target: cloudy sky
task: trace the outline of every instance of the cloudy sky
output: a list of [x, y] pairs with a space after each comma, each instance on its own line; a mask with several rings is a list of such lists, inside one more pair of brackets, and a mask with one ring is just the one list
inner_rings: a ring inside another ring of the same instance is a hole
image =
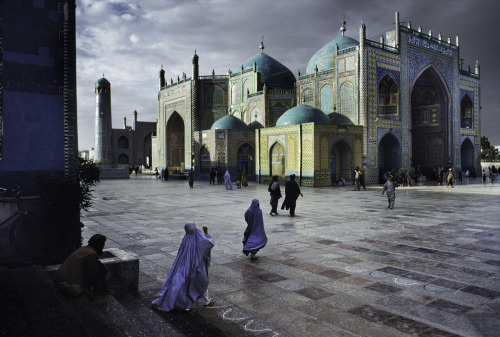
[[298, 69], [304, 74], [309, 60], [316, 51], [338, 36], [343, 14], [347, 23], [346, 35], [359, 40], [359, 25], [363, 19], [367, 28], [367, 38], [376, 41], [387, 31], [393, 29], [395, 12], [399, 11], [401, 21], [411, 20], [412, 27], [422, 26], [424, 32], [442, 33], [444, 39], [458, 35], [460, 39], [460, 57], [465, 59], [465, 68], [479, 60], [481, 68], [481, 108], [482, 135], [487, 136], [493, 144], [500, 144], [500, 44], [498, 18], [500, 11], [500, 1], [491, 0], [308, 0], [76, 0], [79, 150], [93, 148], [95, 108], [94, 84], [103, 74], [111, 82], [113, 128], [123, 128], [123, 117], [131, 125], [134, 110], [138, 110], [138, 119], [142, 121], [157, 121], [158, 72], [162, 64], [167, 79], [181, 77], [183, 72], [191, 77], [191, 58], [195, 49], [199, 55], [200, 75], [218, 74], [223, 75], [257, 53], [263, 35], [265, 52], [285, 65], [296, 75]]

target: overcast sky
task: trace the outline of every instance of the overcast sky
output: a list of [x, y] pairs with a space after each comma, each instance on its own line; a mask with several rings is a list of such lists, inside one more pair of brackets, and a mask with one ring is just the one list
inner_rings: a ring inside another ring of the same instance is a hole
[[285, 65], [296, 75], [298, 69], [304, 75], [309, 59], [324, 45], [338, 36], [343, 14], [347, 23], [346, 35], [359, 41], [359, 25], [363, 19], [367, 28], [367, 38], [376, 41], [387, 31], [394, 29], [395, 12], [399, 10], [401, 22], [410, 20], [413, 28], [421, 25], [424, 32], [432, 30], [435, 37], [441, 31], [443, 39], [460, 37], [460, 57], [465, 59], [465, 70], [469, 64], [474, 70], [475, 59], [479, 61], [481, 68], [481, 134], [488, 137], [493, 144], [500, 145], [500, 43], [498, 18], [500, 0], [354, 0], [348, 1], [332, 0], [84, 0], [76, 0], [79, 150], [89, 149], [94, 146], [95, 101], [94, 82], [103, 75], [111, 82], [113, 128], [123, 128], [123, 118], [127, 117], [127, 125], [131, 125], [135, 109], [140, 121], [157, 121], [158, 72], [162, 64], [168, 81], [183, 75], [191, 76], [191, 59], [195, 49], [199, 55], [200, 75], [210, 75], [214, 69], [217, 75], [223, 75], [259, 52], [260, 41], [264, 35], [265, 52]]

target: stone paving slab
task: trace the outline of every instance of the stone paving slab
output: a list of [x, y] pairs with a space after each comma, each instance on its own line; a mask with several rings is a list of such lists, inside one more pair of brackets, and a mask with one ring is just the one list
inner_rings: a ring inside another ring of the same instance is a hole
[[[226, 191], [224, 186], [195, 181], [194, 188], [190, 189], [185, 181], [163, 181], [140, 175], [127, 180], [103, 180], [95, 189], [93, 207], [82, 215], [85, 241], [93, 234], [100, 233], [109, 237], [105, 247], [114, 247], [133, 252], [138, 255], [140, 262], [139, 290], [155, 293], [159, 290], [174, 260], [184, 233], [184, 223], [194, 221], [198, 227], [207, 226], [216, 243], [212, 251], [209, 291], [217, 306], [211, 308], [199, 308], [197, 314], [232, 324], [256, 336], [495, 336], [500, 326], [500, 212], [498, 208], [499, 185], [475, 183], [459, 185], [452, 189], [434, 186], [405, 187], [396, 189], [396, 202], [393, 210], [387, 209], [387, 200], [380, 186], [370, 186], [365, 190], [352, 192], [352, 187], [301, 188], [305, 197], [298, 200], [295, 218], [280, 210], [278, 216], [271, 216], [267, 186], [251, 183], [249, 187]], [[267, 246], [258, 253], [259, 259], [251, 262], [241, 251], [241, 242], [246, 224], [243, 217], [253, 198], [260, 199], [268, 241]]]

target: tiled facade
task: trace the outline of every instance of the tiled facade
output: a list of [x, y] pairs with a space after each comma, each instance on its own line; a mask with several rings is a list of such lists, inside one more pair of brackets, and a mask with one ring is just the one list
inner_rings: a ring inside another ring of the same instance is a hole
[[[212, 122], [230, 113], [248, 124], [251, 130], [261, 128], [244, 141], [255, 146], [255, 163], [256, 179], [266, 181], [271, 173], [271, 152], [274, 144], [279, 143], [286, 157], [286, 175], [293, 173], [301, 176], [302, 185], [318, 186], [329, 185], [337, 164], [332, 153], [337, 151], [334, 140], [342, 134], [351, 154], [348, 163], [343, 156], [343, 164], [338, 169], [349, 181], [352, 169], [356, 166], [364, 166], [367, 182], [378, 182], [381, 175], [386, 169], [421, 170], [427, 175], [436, 166], [459, 169], [463, 166], [478, 171], [480, 167], [480, 103], [479, 64], [473, 73], [459, 70], [459, 46], [400, 24], [378, 42], [366, 40], [366, 25], [362, 23], [359, 30], [359, 42], [343, 36], [327, 45], [333, 52], [325, 54], [325, 47], [310, 60], [318, 60], [321, 71], [313, 64], [308, 64], [308, 74], [298, 74], [294, 89], [289, 88], [268, 90], [260, 80], [261, 73], [256, 65], [220, 76], [195, 76], [185, 82], [199, 83], [200, 92], [193, 99], [187, 83], [182, 90], [183, 82], [172, 83], [159, 90], [159, 111], [158, 142], [160, 148], [158, 166], [168, 165], [165, 156], [165, 124], [168, 120], [167, 106], [174, 105], [188, 126], [187, 114], [194, 119], [199, 118], [199, 129], [186, 127], [186, 169], [191, 169], [191, 162], [196, 166], [199, 147], [189, 141], [193, 130], [208, 130]], [[331, 117], [334, 125], [322, 137], [315, 133], [318, 126], [304, 124], [299, 133], [296, 125], [275, 127], [278, 117], [299, 104], [307, 104], [319, 109]], [[234, 135], [226, 134], [225, 146], [217, 145], [217, 164], [235, 168], [229, 159], [238, 146], [231, 146]], [[334, 48], [330, 45], [338, 40], [344, 49]], [[465, 111], [461, 111], [461, 100], [468, 100]], [[174, 90], [178, 96], [166, 94]], [[345, 135], [338, 130], [349, 130]], [[191, 112], [197, 110], [196, 118]]]

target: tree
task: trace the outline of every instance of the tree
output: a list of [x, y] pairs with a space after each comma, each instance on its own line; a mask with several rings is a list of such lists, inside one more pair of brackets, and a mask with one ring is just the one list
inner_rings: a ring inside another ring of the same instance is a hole
[[481, 159], [487, 161], [495, 161], [499, 155], [499, 151], [496, 147], [492, 146], [490, 142], [487, 137], [483, 136], [482, 138], [481, 136]]

